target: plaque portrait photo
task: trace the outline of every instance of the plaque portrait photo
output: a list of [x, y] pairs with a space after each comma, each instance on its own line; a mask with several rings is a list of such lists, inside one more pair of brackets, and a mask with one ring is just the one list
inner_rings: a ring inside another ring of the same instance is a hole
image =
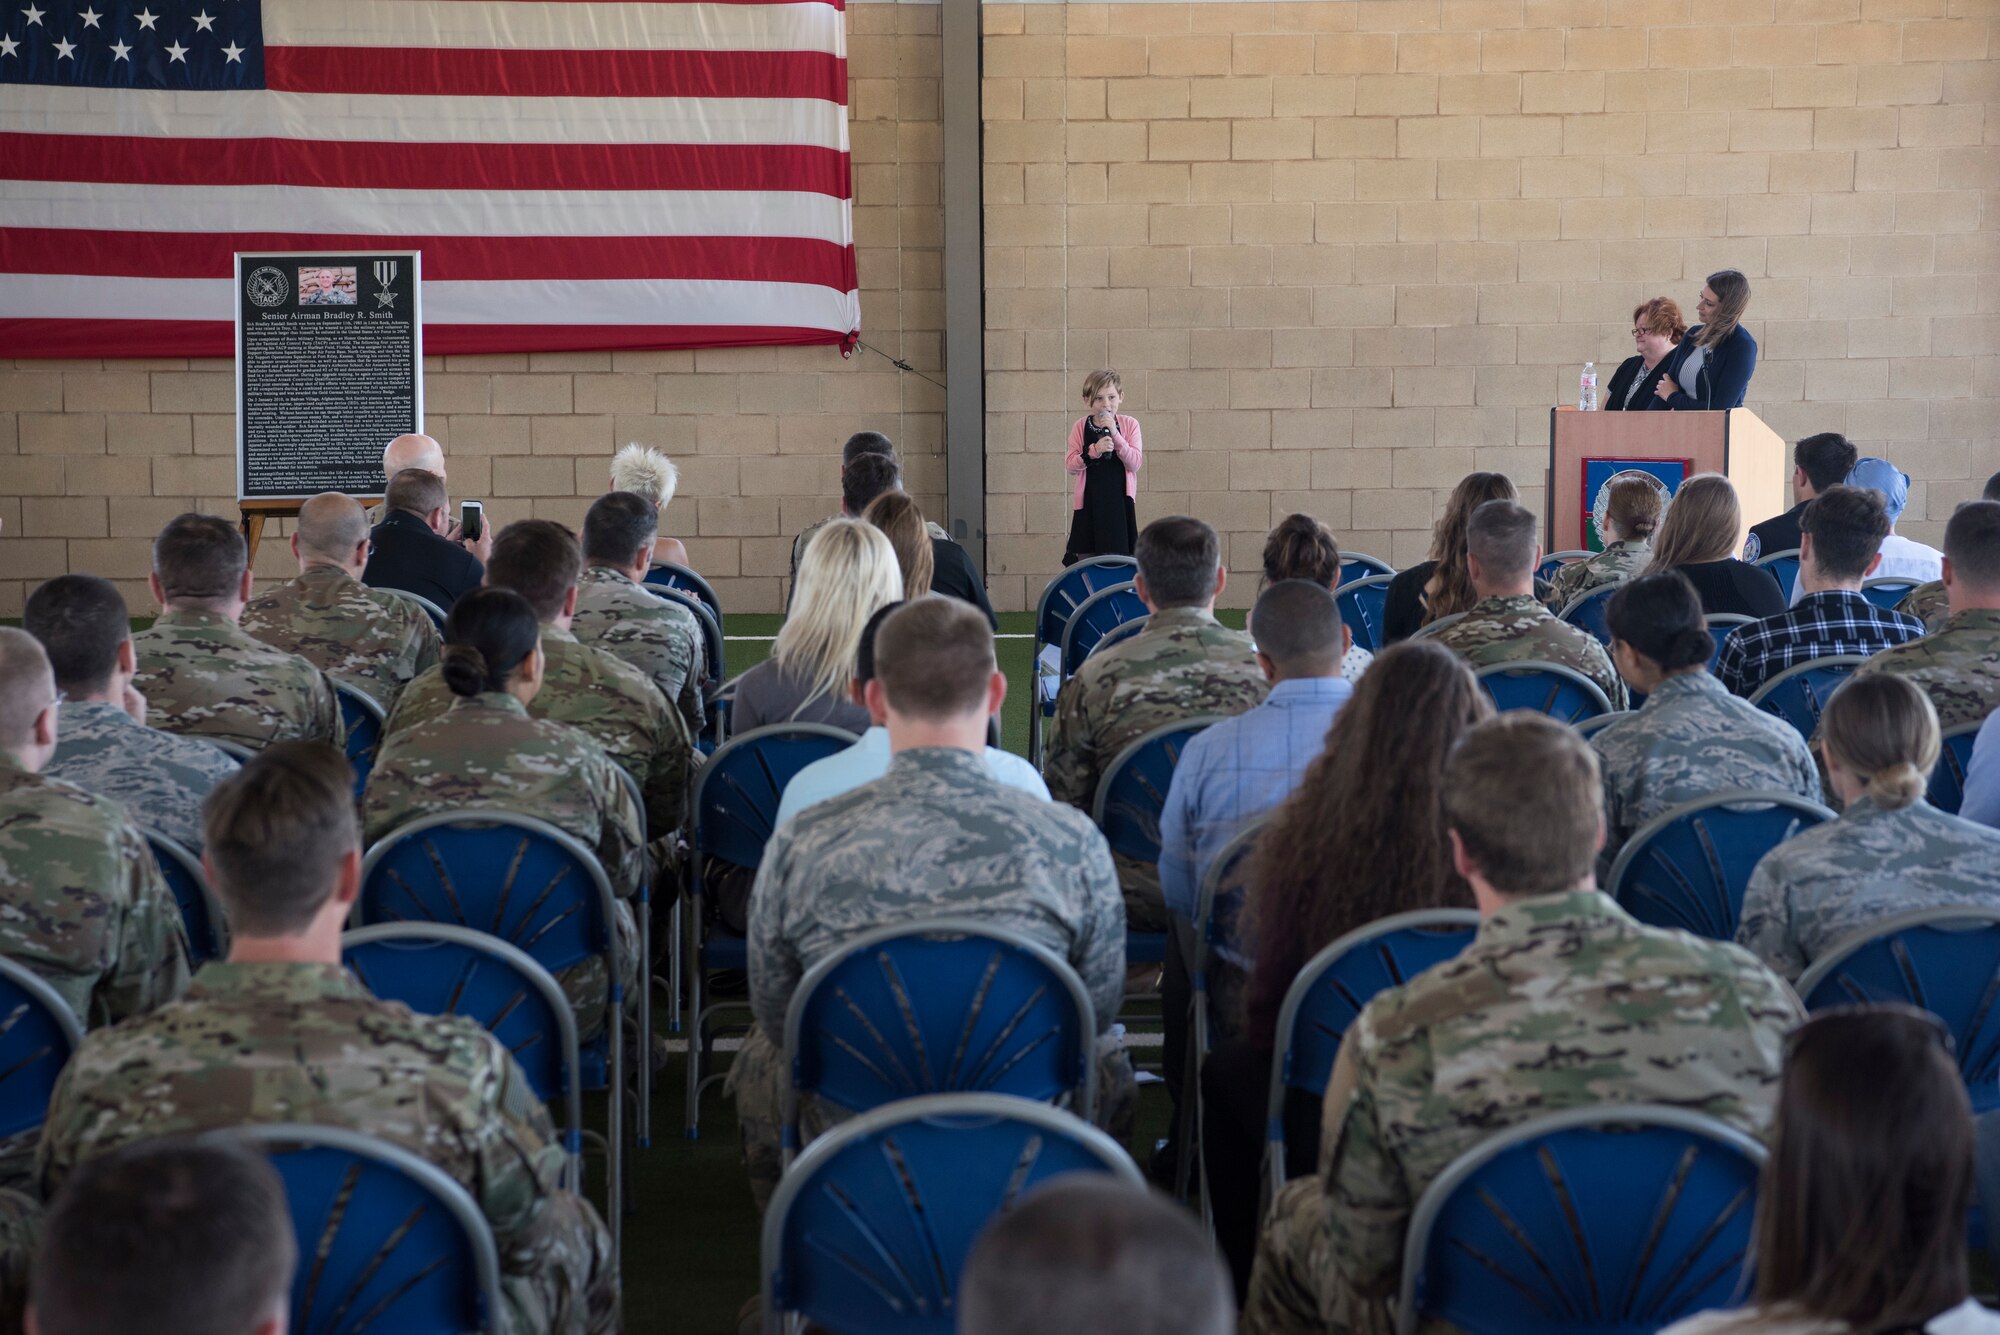
[[357, 304], [357, 272], [354, 266], [334, 267], [301, 266], [297, 271], [298, 287], [298, 301], [301, 306], [334, 305], [350, 306]]

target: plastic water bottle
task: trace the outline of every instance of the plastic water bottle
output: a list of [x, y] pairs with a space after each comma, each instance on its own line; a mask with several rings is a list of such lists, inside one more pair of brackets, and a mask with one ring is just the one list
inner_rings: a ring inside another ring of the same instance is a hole
[[1581, 372], [1578, 406], [1579, 410], [1593, 411], [1598, 409], [1598, 379], [1594, 362], [1586, 362]]

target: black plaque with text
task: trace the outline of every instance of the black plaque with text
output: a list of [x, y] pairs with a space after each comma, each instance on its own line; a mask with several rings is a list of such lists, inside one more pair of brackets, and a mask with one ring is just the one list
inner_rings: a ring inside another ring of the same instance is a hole
[[360, 495], [380, 495], [382, 450], [391, 438], [423, 429], [419, 252], [236, 254], [236, 338], [238, 476], [240, 500], [302, 499], [328, 490]]

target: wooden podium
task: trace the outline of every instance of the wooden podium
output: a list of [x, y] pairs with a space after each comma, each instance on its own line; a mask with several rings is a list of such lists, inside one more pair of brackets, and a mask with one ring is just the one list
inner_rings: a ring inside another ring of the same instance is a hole
[[1713, 412], [1608, 411], [1551, 410], [1549, 471], [1545, 507], [1547, 513], [1546, 552], [1586, 548], [1585, 531], [1595, 498], [1585, 495], [1586, 477], [1613, 469], [1615, 460], [1666, 466], [1679, 463], [1683, 477], [1718, 472], [1733, 481], [1745, 519], [1738, 549], [1750, 525], [1786, 510], [1787, 443], [1747, 408]]

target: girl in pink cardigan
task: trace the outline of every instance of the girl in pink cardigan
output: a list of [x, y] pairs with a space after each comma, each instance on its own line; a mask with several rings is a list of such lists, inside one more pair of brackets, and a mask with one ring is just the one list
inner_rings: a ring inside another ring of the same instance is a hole
[[1135, 418], [1117, 412], [1122, 400], [1121, 380], [1116, 370], [1097, 370], [1086, 379], [1082, 392], [1091, 412], [1073, 425], [1069, 437], [1065, 466], [1073, 484], [1073, 516], [1063, 565], [1094, 555], [1133, 555], [1137, 534], [1135, 503], [1138, 473], [1144, 461], [1140, 425]]

